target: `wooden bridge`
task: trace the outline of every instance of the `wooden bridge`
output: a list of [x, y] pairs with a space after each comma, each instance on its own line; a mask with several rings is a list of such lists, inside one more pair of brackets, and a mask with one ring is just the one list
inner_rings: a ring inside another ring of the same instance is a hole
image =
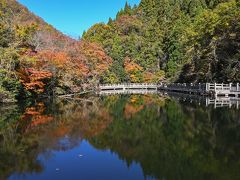
[[179, 83], [166, 84], [162, 83], [158, 84], [150, 84], [144, 83], [140, 84], [134, 83], [136, 84], [110, 84], [100, 85], [99, 88], [100, 92], [109, 91], [119, 91], [140, 90], [147, 90], [156, 91], [160, 90], [165, 91], [178, 92], [192, 94], [196, 94], [209, 96], [211, 95], [216, 97], [221, 96], [227, 97], [232, 96], [230, 97], [240, 98], [240, 88], [239, 83], [233, 84], [234, 83], [226, 84], [221, 84], [213, 83], [215, 84], [207, 83], [192, 84], [182, 83], [183, 84]]

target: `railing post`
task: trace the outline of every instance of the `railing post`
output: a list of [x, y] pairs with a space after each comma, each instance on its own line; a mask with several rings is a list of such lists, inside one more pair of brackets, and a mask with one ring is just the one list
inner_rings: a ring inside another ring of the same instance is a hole
[[237, 91], [239, 91], [240, 90], [239, 87], [239, 83], [237, 83]]
[[232, 89], [232, 83], [229, 84], [230, 92]]
[[209, 85], [211, 84], [207, 83], [206, 84], [206, 92], [209, 92]]

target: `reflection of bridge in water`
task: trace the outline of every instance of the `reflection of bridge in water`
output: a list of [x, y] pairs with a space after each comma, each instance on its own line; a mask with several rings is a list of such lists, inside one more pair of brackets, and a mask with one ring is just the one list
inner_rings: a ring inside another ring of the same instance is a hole
[[226, 98], [222, 97], [220, 98], [213, 99], [207, 98], [206, 99], [206, 104], [207, 106], [212, 105], [214, 105], [214, 108], [223, 107], [228, 107], [230, 108], [235, 106], [238, 110], [239, 109], [240, 103], [240, 99], [238, 98], [239, 99], [235, 98]]
[[152, 90], [150, 89], [151, 90], [137, 89], [131, 89], [125, 90], [119, 89], [121, 90], [106, 90], [98, 92], [99, 95], [111, 95], [126, 94], [157, 94], [160, 92], [156, 90]]
[[116, 90], [109, 90], [99, 91], [97, 94], [101, 96], [119, 95], [123, 94], [124, 95], [133, 94], [137, 95], [152, 94], [159, 94], [157, 95], [166, 97], [167, 96], [172, 97], [177, 100], [182, 102], [195, 103], [199, 104], [199, 105], [214, 106], [214, 108], [224, 107], [228, 107], [230, 108], [234, 107], [238, 109], [239, 109], [240, 105], [240, 98], [230, 97], [219, 97], [213, 98], [196, 95], [190, 94], [186, 94], [174, 92], [169, 92], [161, 91], [154, 89], [128, 89], [126, 90], [120, 89]]

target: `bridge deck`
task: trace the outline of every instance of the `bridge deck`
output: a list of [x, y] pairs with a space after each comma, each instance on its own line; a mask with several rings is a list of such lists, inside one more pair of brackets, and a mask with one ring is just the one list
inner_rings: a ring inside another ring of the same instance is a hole
[[219, 96], [223, 96], [227, 97], [232, 96], [238, 98], [240, 98], [240, 88], [239, 83], [235, 84], [232, 83], [228, 84], [214, 84], [208, 83], [200, 84], [202, 83], [196, 84], [188, 84], [184, 83], [182, 84], [178, 83], [166, 84], [161, 83], [159, 84], [149, 84], [145, 83], [139, 84], [134, 83], [136, 84], [110, 84], [100, 85], [99, 88], [100, 91], [109, 91], [114, 90], [112, 91], [121, 90], [125, 91], [130, 90], [138, 90], [145, 89], [159, 91], [157, 90], [169, 91], [187, 93], [193, 94], [208, 95], [215, 95], [215, 97]]

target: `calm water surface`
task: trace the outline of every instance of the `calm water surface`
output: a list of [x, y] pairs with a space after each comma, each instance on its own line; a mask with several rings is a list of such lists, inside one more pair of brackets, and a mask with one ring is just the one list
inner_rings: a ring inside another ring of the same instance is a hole
[[102, 97], [92, 97], [85, 101], [70, 101], [56, 100], [52, 102], [38, 102], [21, 105], [0, 106], [0, 179], [42, 179], [46, 180], [63, 179], [114, 179], [171, 179], [218, 179], [240, 179], [240, 111], [235, 108], [218, 108], [208, 107], [199, 101], [184, 101], [180, 99], [157, 95], [115, 95]]

